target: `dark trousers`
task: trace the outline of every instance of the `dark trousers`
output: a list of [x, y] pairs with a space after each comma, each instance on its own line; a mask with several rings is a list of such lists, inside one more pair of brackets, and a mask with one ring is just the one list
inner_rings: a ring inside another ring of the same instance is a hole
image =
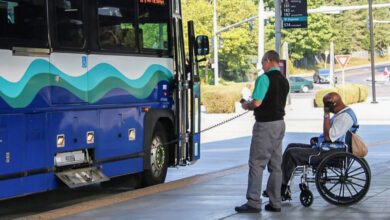
[[282, 183], [283, 185], [287, 185], [288, 181], [289, 181], [294, 170], [298, 166], [309, 165], [310, 156], [312, 156], [310, 163], [313, 164], [317, 164], [325, 157], [331, 153], [339, 149], [334, 149], [325, 151], [320, 148], [312, 148], [312, 146], [307, 144], [293, 143], [289, 144], [283, 154], [282, 165], [282, 174], [283, 172]]

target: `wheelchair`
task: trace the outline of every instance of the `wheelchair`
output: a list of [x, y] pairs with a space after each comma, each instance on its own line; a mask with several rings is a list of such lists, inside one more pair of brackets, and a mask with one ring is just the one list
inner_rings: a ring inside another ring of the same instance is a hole
[[[365, 159], [355, 156], [351, 151], [349, 146], [341, 141], [337, 143], [324, 143], [319, 154], [310, 156], [309, 161], [309, 165], [300, 166], [296, 167], [288, 183], [286, 191], [284, 200], [291, 200], [291, 192], [290, 187], [295, 176], [301, 176], [301, 182], [299, 186], [301, 191], [300, 196], [300, 201], [303, 206], [308, 207], [312, 205], [314, 198], [313, 193], [310, 191], [309, 184], [315, 183], [317, 190], [322, 198], [333, 205], [344, 206], [351, 205], [360, 201], [367, 193], [369, 189], [371, 180], [371, 173], [369, 165]], [[342, 144], [343, 148], [335, 150], [330, 149], [337, 144]], [[320, 159], [320, 154], [328, 151], [327, 155]]]

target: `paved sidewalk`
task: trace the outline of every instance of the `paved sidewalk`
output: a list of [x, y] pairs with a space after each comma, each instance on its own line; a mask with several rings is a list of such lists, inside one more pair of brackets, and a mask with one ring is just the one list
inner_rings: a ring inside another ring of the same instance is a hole
[[[185, 186], [144, 196], [114, 204], [60, 218], [61, 219], [172, 219], [284, 219], [292, 220], [299, 219], [390, 219], [390, 137], [389, 133], [390, 129], [390, 98], [378, 98], [379, 104], [372, 104], [368, 102], [350, 105], [355, 111], [361, 126], [359, 133], [369, 145], [369, 153], [366, 158], [371, 167], [372, 177], [370, 190], [362, 201], [351, 206], [341, 207], [330, 204], [323, 200], [317, 192], [314, 184], [309, 185], [315, 197], [312, 207], [304, 208], [300, 203], [299, 199], [298, 178], [293, 187], [293, 201], [282, 203], [282, 213], [271, 213], [263, 210], [260, 214], [239, 214], [234, 211], [234, 206], [241, 205], [246, 201], [245, 197], [247, 184], [247, 176], [248, 170], [246, 166], [252, 127], [254, 120], [251, 112], [228, 123], [202, 134], [202, 159], [195, 165], [178, 169], [170, 169], [168, 173], [168, 182], [194, 175], [204, 180]], [[312, 108], [312, 99], [293, 99], [292, 104], [286, 107], [287, 114], [285, 118], [287, 129], [284, 146], [289, 142], [305, 140], [322, 130], [322, 108]], [[203, 129], [231, 117], [237, 114], [204, 114], [202, 116]], [[221, 170], [230, 168], [236, 166], [242, 167], [232, 173], [208, 179], [206, 177]], [[269, 199], [264, 198], [263, 204], [267, 203]], [[263, 190], [267, 182], [263, 181]], [[268, 178], [266, 170], [264, 179]]]
[[[178, 219], [195, 220], [224, 219], [228, 220], [239, 219], [243, 220], [248, 219], [284, 219], [288, 220], [317, 219], [321, 220], [336, 219], [343, 220], [347, 219], [366, 220], [370, 219], [375, 220], [386, 220], [390, 219], [390, 205], [389, 201], [390, 193], [390, 188], [388, 181], [390, 178], [390, 167], [388, 163], [380, 165], [371, 168], [376, 171], [372, 174], [371, 188], [365, 198], [360, 202], [354, 205], [345, 207], [339, 207], [325, 202], [318, 194], [315, 189], [315, 186], [311, 185], [312, 192], [314, 193], [314, 202], [312, 206], [308, 208], [303, 207], [299, 201], [299, 190], [296, 185], [293, 189], [292, 201], [282, 202], [282, 212], [278, 213], [272, 213], [264, 210], [260, 213], [252, 214], [239, 214], [234, 211], [234, 206], [239, 205], [245, 202], [247, 171], [238, 172], [238, 173], [168, 191], [158, 193], [131, 200], [89, 211], [61, 218], [59, 219], [97, 219], [101, 220], [116, 219], [161, 219], [165, 220]], [[263, 199], [263, 204], [267, 204], [267, 199]]]

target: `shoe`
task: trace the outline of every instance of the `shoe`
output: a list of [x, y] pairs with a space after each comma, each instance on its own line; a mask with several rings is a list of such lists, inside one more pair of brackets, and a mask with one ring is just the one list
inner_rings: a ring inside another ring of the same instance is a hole
[[267, 191], [264, 190], [262, 194], [262, 196], [268, 198], [269, 197]]
[[281, 208], [275, 208], [272, 206], [270, 205], [272, 204], [268, 204], [265, 206], [265, 210], [267, 211], [274, 212], [281, 212]]
[[235, 207], [235, 211], [237, 211], [239, 213], [258, 213], [262, 210], [261, 209], [255, 208], [250, 206], [246, 204], [245, 204], [241, 206], [237, 206]]

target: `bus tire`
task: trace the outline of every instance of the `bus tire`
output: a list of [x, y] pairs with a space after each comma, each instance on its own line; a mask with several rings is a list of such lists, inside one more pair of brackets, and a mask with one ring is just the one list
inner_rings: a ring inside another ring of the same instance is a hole
[[144, 171], [143, 176], [143, 186], [149, 186], [162, 183], [164, 182], [166, 177], [169, 160], [169, 151], [168, 145], [161, 145], [168, 142], [168, 136], [165, 131], [164, 127], [159, 123], [157, 123], [152, 136], [152, 140], [148, 146], [145, 146], [145, 158], [143, 159], [147, 161]]

